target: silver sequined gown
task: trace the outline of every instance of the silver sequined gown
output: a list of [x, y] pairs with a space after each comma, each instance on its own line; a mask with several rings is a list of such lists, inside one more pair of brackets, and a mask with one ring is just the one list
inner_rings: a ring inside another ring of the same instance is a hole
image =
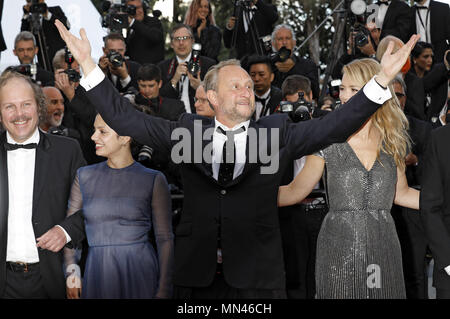
[[390, 211], [393, 202], [397, 177], [396, 166], [393, 158], [382, 152], [380, 156], [380, 161], [376, 161], [370, 171], [366, 170], [348, 143], [331, 145], [319, 154], [326, 161], [328, 190], [330, 209], [324, 220], [318, 237], [317, 248], [316, 273], [316, 298], [326, 299], [333, 298], [345, 299], [350, 298], [362, 299], [369, 298], [406, 298], [402, 269], [401, 250], [394, 223]]

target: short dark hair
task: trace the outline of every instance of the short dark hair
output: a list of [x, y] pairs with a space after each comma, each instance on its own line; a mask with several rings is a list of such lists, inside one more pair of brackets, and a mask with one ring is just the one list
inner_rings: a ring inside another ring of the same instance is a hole
[[137, 81], [141, 80], [142, 81], [150, 81], [154, 80], [159, 83], [161, 79], [161, 72], [159, 68], [159, 67], [154, 64], [153, 64], [148, 63], [143, 65], [138, 69], [136, 79]]
[[266, 56], [258, 55], [253, 55], [249, 57], [248, 58], [246, 62], [245, 69], [246, 69], [248, 73], [250, 73], [250, 69], [252, 65], [257, 64], [265, 64], [267, 65], [270, 72], [273, 73], [272, 64], [270, 58]]
[[424, 50], [428, 48], [432, 50], [433, 52], [433, 46], [429, 43], [421, 41], [418, 41], [415, 46], [411, 52], [412, 57], [417, 58], [422, 54]]
[[174, 33], [178, 30], [183, 28], [187, 29], [190, 34], [191, 37], [194, 38], [194, 34], [192, 28], [189, 26], [185, 24], [179, 23], [180, 24], [176, 24], [171, 30], [170, 35], [171, 42], [172, 41], [174, 37]]
[[310, 94], [311, 90], [311, 81], [306, 77], [301, 75], [295, 74], [287, 77], [284, 81], [282, 85], [282, 94], [284, 98], [288, 95], [296, 94], [297, 92], [302, 91], [307, 95]]
[[109, 33], [109, 34], [104, 37], [103, 36], [104, 45], [106, 48], [106, 44], [108, 40], [119, 40], [124, 42], [125, 44], [125, 40], [124, 38], [121, 34], [117, 33]]

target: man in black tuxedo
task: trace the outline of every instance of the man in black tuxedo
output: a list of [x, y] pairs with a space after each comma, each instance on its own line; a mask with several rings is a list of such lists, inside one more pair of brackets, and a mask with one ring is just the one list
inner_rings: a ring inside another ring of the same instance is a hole
[[[47, 7], [44, 0], [37, 1], [42, 5], [46, 7], [46, 12], [42, 16], [41, 24], [42, 28], [42, 34], [44, 35], [46, 48], [41, 47], [41, 43], [39, 41], [38, 44], [39, 50], [47, 52], [49, 65], [46, 67], [41, 55], [38, 55], [38, 60], [40, 65], [49, 71], [53, 71], [51, 68], [51, 62], [56, 52], [60, 49], [64, 47], [64, 43], [54, 25], [56, 19], [62, 22], [67, 28], [71, 27], [63, 11], [60, 6]], [[30, 12], [31, 0], [27, 0], [27, 4], [23, 6], [23, 10], [24, 14], [22, 18], [21, 27], [21, 31], [32, 31], [36, 36], [37, 31], [33, 30], [32, 19], [32, 15]]]
[[257, 120], [263, 116], [273, 114], [278, 107], [280, 102], [282, 99], [282, 94], [280, 89], [272, 85], [274, 78], [271, 61], [268, 57], [262, 56], [251, 56], [248, 61], [246, 68], [252, 79], [254, 84], [255, 100], [255, 112], [253, 116], [253, 120]]
[[[16, 37], [14, 43], [14, 48], [13, 52], [17, 57], [21, 65], [22, 64], [28, 64], [33, 65], [37, 54], [39, 50], [36, 44], [36, 41], [34, 36], [31, 32], [27, 31], [21, 31]], [[53, 74], [50, 72], [44, 69], [38, 64], [36, 64], [36, 72], [35, 79], [38, 84], [42, 86], [52, 86], [54, 83]]]
[[296, 56], [293, 51], [296, 45], [295, 35], [292, 28], [288, 25], [282, 24], [276, 26], [272, 34], [272, 47], [277, 53], [282, 47], [291, 50], [291, 56], [286, 61], [282, 62], [279, 61], [275, 63], [275, 68], [274, 72], [275, 76], [273, 83], [277, 87], [281, 88], [284, 81], [288, 76], [296, 74], [305, 76], [309, 78], [311, 83], [311, 87], [313, 94], [313, 98], [317, 99], [319, 95], [319, 74], [317, 65], [310, 59]]
[[[226, 48], [232, 49], [236, 49], [236, 58], [240, 59], [247, 55], [258, 53], [254, 42], [260, 40], [252, 36], [248, 23], [256, 28], [257, 33], [260, 38], [271, 34], [273, 29], [273, 25], [278, 19], [278, 14], [276, 6], [267, 2], [266, 0], [252, 0], [250, 10], [244, 10], [249, 12], [250, 21], [244, 18], [244, 11], [241, 4], [239, 10], [235, 10], [234, 16], [230, 17], [223, 33], [224, 44]], [[232, 42], [234, 33], [236, 33], [236, 42], [234, 48]], [[234, 29], [237, 25], [237, 30]], [[241, 1], [242, 4], [245, 1]]]
[[[65, 280], [63, 271], [62, 254], [41, 250], [36, 247], [36, 240], [49, 228], [63, 221], [66, 216], [67, 203], [72, 182], [78, 168], [85, 164], [78, 143], [73, 139], [41, 133], [38, 128], [39, 113], [45, 106], [45, 98], [40, 88], [27, 77], [14, 72], [3, 74], [0, 83], [0, 114], [2, 123], [6, 131], [0, 137], [0, 242], [0, 297], [5, 298], [65, 298]], [[70, 227], [66, 227], [70, 235]]]
[[388, 35], [392, 35], [400, 39], [404, 42], [408, 40], [411, 34], [411, 27], [413, 24], [413, 18], [411, 13], [411, 9], [405, 1], [401, 0], [393, 0], [387, 1], [383, 0], [377, 2], [379, 6], [378, 15], [378, 19], [381, 23], [381, 32], [380, 39], [381, 39]]
[[[129, 60], [125, 58], [126, 47], [125, 40], [120, 34], [115, 33], [111, 33], [104, 37], [104, 45], [103, 50], [104, 54], [99, 58], [99, 66], [108, 78], [115, 86], [120, 93], [125, 93], [132, 87], [136, 90], [138, 87], [136, 77], [137, 72], [140, 66], [140, 64], [134, 61]], [[117, 57], [113, 56], [117, 53]]]
[[158, 17], [156, 16], [151, 17], [147, 15], [147, 8], [142, 0], [128, 0], [125, 4], [136, 6], [136, 15], [130, 17], [130, 25], [126, 39], [127, 50], [126, 55], [130, 57], [130, 59], [141, 64], [148, 63], [156, 64], [163, 60], [164, 60], [164, 37], [162, 24]]
[[421, 41], [429, 43], [433, 45], [434, 60], [440, 62], [444, 58], [444, 54], [446, 50], [450, 49], [450, 24], [447, 22], [450, 21], [450, 8], [448, 4], [433, 0], [415, 0], [416, 4], [411, 9], [413, 16], [413, 23], [411, 33], [416, 33], [421, 35]]
[[[331, 143], [345, 141], [383, 102], [391, 97], [388, 89], [383, 89], [401, 68], [417, 38], [412, 38], [409, 44], [392, 56], [387, 54], [383, 61], [382, 72], [373, 79], [343, 108], [321, 119], [294, 124], [283, 114], [263, 117], [257, 122], [249, 120], [254, 111], [253, 83], [247, 72], [241, 68], [236, 60], [224, 61], [210, 69], [204, 81], [207, 97], [216, 113], [214, 119], [184, 113], [176, 123], [150, 116], [144, 116], [133, 108], [127, 99], [120, 97], [91, 58], [89, 41], [82, 31], [82, 41], [71, 34], [57, 21], [57, 26], [70, 49], [81, 64], [86, 77], [82, 82], [89, 98], [103, 117], [118, 133], [131, 135], [138, 141], [166, 153], [172, 153], [172, 160], [179, 163], [185, 191], [183, 212], [179, 223], [176, 228], [175, 265], [174, 282], [178, 289], [177, 298], [285, 298], [285, 278], [277, 209], [277, 195], [281, 177], [285, 169], [294, 159], [322, 148]], [[63, 246], [53, 244], [64, 240], [60, 232], [53, 228], [44, 237], [40, 246], [44, 248], [59, 249]], [[79, 214], [75, 214], [73, 219], [79, 218]], [[171, 135], [178, 136], [173, 141]]]
[[446, 125], [432, 131], [430, 144], [427, 150], [427, 154], [423, 171], [423, 175], [422, 188], [420, 196], [421, 217], [429, 243], [430, 248], [434, 259], [433, 280], [433, 284], [436, 288], [436, 297], [439, 299], [450, 299], [450, 226], [449, 222], [450, 208], [450, 148], [448, 147], [450, 139], [450, 125]]
[[182, 24], [177, 24], [172, 30], [170, 34], [171, 40], [171, 46], [175, 52], [175, 57], [161, 62], [158, 65], [161, 71], [163, 83], [160, 92], [161, 96], [180, 100], [184, 103], [185, 109], [187, 113], [195, 113], [194, 100], [195, 92], [201, 81], [210, 67], [215, 64], [214, 60], [200, 55], [200, 69], [197, 74], [191, 74], [188, 69], [188, 65], [192, 58], [192, 47], [194, 39], [192, 30], [189, 26]]

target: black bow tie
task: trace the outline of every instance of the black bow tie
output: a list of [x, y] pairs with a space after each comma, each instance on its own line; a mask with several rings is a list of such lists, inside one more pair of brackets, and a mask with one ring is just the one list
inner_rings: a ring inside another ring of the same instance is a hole
[[421, 6], [415, 5], [415, 6], [417, 10], [421, 9], [425, 9], [426, 10], [429, 8], [425, 6]]
[[263, 98], [257, 97], [255, 94], [255, 102], [260, 102], [264, 107], [266, 103], [267, 99], [268, 101], [268, 96], [267, 98]]
[[4, 145], [5, 150], [7, 151], [11, 151], [16, 150], [21, 148], [26, 149], [34, 149], [38, 146], [37, 145], [36, 143], [22, 144], [11, 144], [6, 142]]
[[379, 6], [384, 5], [389, 6], [389, 5], [388, 1], [378, 1], [377, 3]]

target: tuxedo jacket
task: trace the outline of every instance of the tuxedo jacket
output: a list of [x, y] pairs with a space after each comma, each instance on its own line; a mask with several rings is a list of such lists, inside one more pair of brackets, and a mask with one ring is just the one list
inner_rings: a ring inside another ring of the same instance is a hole
[[[40, 132], [40, 140], [36, 150], [35, 171], [33, 193], [32, 223], [35, 237], [40, 237], [51, 228], [65, 219], [70, 191], [77, 169], [85, 164], [78, 142], [70, 138], [51, 135]], [[4, 293], [6, 276], [6, 264], [8, 221], [8, 183], [7, 154], [3, 145], [6, 141], [6, 132], [0, 136], [0, 214], [0, 296]], [[38, 249], [41, 273], [44, 288], [50, 298], [65, 298], [65, 277], [63, 271], [63, 258], [62, 251], [55, 253], [45, 250]], [[69, 236], [72, 231], [68, 230]]]
[[[158, 65], [161, 71], [162, 78], [163, 84], [160, 90], [160, 96], [180, 100], [181, 98], [180, 86], [181, 78], [176, 89], [172, 87], [170, 80], [172, 79], [175, 73], [178, 63], [177, 58], [171, 58], [173, 59], [168, 59], [161, 62]], [[214, 60], [204, 56], [200, 56], [200, 79], [203, 80], [206, 74], [210, 67], [216, 64]], [[189, 91], [188, 89], [191, 112], [196, 114], [194, 104], [195, 91], [189, 84]]]
[[449, 146], [450, 136], [450, 124], [432, 131], [431, 138], [425, 159], [420, 200], [420, 207], [421, 217], [434, 260], [433, 281], [435, 288], [450, 290], [450, 276], [445, 272], [444, 268], [450, 265], [450, 164], [450, 150]]
[[[450, 8], [448, 4], [437, 1], [431, 0], [429, 6], [429, 14], [430, 28], [431, 44], [433, 45], [434, 61], [438, 63], [443, 62], [444, 54], [446, 50], [450, 49], [450, 22]], [[412, 29], [411, 33], [418, 33], [418, 27], [416, 24], [416, 14], [417, 10], [416, 6], [411, 8], [413, 18], [413, 22]], [[424, 41], [427, 39], [422, 39], [419, 41]], [[449, 44], [445, 43], [448, 39]]]
[[164, 60], [164, 37], [162, 23], [158, 18], [145, 15], [144, 20], [140, 21], [135, 20], [128, 32], [129, 33], [126, 39], [126, 44], [127, 48], [126, 55], [130, 57], [130, 59], [141, 64], [149, 63], [156, 64], [163, 60]]
[[381, 30], [380, 40], [388, 35], [392, 35], [400, 39], [405, 43], [409, 40], [411, 33], [411, 26], [414, 24], [412, 12], [410, 7], [405, 1], [401, 0], [392, 0], [389, 6], [385, 16]]
[[[273, 30], [273, 25], [278, 19], [278, 14], [276, 6], [263, 0], [259, 0], [256, 4], [257, 10], [253, 13], [253, 17], [252, 19], [257, 29], [258, 34], [260, 38], [271, 34]], [[236, 43], [235, 50], [236, 48], [237, 59], [241, 59], [246, 55], [251, 55], [257, 52], [251, 35], [248, 29], [246, 33], [243, 21], [243, 14], [242, 9], [239, 16], [236, 20], [236, 25], [238, 25], [236, 37]], [[226, 48], [231, 48], [234, 29], [229, 31], [226, 27], [223, 34], [224, 44]]]
[[[281, 102], [283, 98], [282, 96], [282, 92], [279, 88], [272, 85], [271, 88], [270, 95], [269, 93], [270, 98], [267, 103], [265, 108], [266, 112], [267, 110], [269, 111], [268, 115], [275, 113], [279, 108], [280, 102]], [[256, 109], [255, 112], [252, 117], [254, 120], [256, 116]], [[265, 116], [263, 113], [260, 117]]]
[[[50, 20], [42, 19], [42, 26], [43, 34], [45, 35], [46, 45], [47, 46], [46, 50], [48, 54], [50, 66], [48, 71], [52, 71], [52, 61], [55, 54], [58, 50], [65, 47], [65, 43], [60, 36], [58, 31], [55, 25], [55, 20], [57, 19], [65, 25], [68, 30], [69, 26], [67, 22], [67, 19], [62, 9], [58, 5], [53, 7], [48, 7], [48, 11], [52, 14]], [[22, 19], [21, 31], [31, 31], [31, 16], [27, 19]], [[41, 66], [45, 65], [44, 64], [39, 53], [38, 56], [38, 60]], [[38, 44], [40, 51], [44, 49]]]
[[[226, 282], [232, 287], [244, 289], [285, 289], [285, 275], [277, 210], [277, 196], [281, 178], [286, 167], [292, 167], [293, 160], [321, 149], [332, 143], [342, 143], [355, 131], [377, 110], [380, 105], [370, 101], [361, 90], [345, 106], [323, 118], [299, 123], [292, 123], [284, 113], [263, 117], [258, 122], [250, 121], [249, 129], [255, 129], [254, 140], [247, 139], [247, 159], [242, 174], [226, 184], [221, 184], [213, 178], [211, 164], [202, 158], [201, 153], [210, 151], [211, 138], [198, 139], [199, 135], [214, 128], [214, 119], [185, 113], [175, 122], [144, 114], [136, 110], [127, 99], [120, 96], [106, 79], [86, 93], [88, 97], [107, 123], [120, 135], [131, 136], [137, 141], [169, 155], [172, 150], [180, 155], [178, 140], [171, 140], [172, 131], [184, 137], [183, 160], [179, 165], [184, 187], [183, 211], [175, 233], [175, 262], [174, 284], [186, 287], [206, 287], [212, 282], [216, 273], [218, 240], [220, 236], [223, 258], [223, 272]], [[269, 173], [262, 171], [272, 165], [254, 153], [273, 155], [272, 164], [279, 163], [278, 168]]]

